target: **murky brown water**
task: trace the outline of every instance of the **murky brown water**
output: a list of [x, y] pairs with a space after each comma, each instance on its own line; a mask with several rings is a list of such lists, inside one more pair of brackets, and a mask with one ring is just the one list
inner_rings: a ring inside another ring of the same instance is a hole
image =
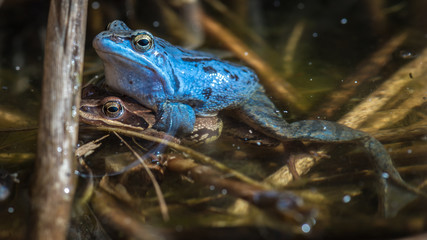
[[[361, 125], [363, 129], [376, 133], [392, 129], [381, 141], [385, 142], [395, 164], [404, 179], [414, 186], [424, 187], [426, 167], [426, 81], [427, 73], [407, 65], [416, 60], [423, 62], [427, 28], [424, 1], [377, 1], [377, 5], [368, 1], [231, 1], [204, 0], [200, 3], [206, 14], [225, 26], [279, 76], [294, 86], [307, 102], [307, 111], [299, 111], [293, 106], [277, 98], [273, 99], [289, 121], [322, 118], [337, 121], [366, 99], [380, 87], [394, 85], [393, 79], [408, 79], [402, 88]], [[184, 174], [161, 168], [154, 163], [153, 170], [158, 179], [169, 210], [170, 221], [166, 222], [162, 219], [155, 191], [142, 168], [122, 177], [94, 178], [94, 184], [87, 178], [81, 178], [77, 196], [83, 203], [76, 207], [69, 238], [125, 238], [143, 232], [182, 239], [212, 237], [257, 239], [308, 238], [393, 238], [424, 233], [427, 227], [424, 199], [400, 189], [392, 188], [385, 202], [392, 205], [396, 216], [385, 219], [378, 214], [378, 196], [371, 164], [361, 148], [348, 145], [327, 146], [329, 158], [323, 158], [299, 179], [288, 183], [274, 183], [276, 190], [289, 191], [304, 200], [304, 207], [310, 216], [300, 221], [295, 221], [297, 213], [279, 215], [270, 209], [254, 207], [231, 195], [229, 191], [200, 182]], [[23, 239], [28, 219], [29, 200], [28, 191], [36, 149], [36, 135], [42, 74], [43, 45], [47, 15], [47, 4], [40, 1], [6, 1], [0, 7], [0, 130], [0, 169], [0, 228], [0, 239]], [[113, 19], [121, 19], [133, 28], [144, 28], [173, 43], [193, 47], [215, 53], [221, 57], [245, 63], [236, 57], [218, 37], [221, 33], [208, 32], [203, 34], [191, 18], [194, 11], [158, 1], [133, 2], [91, 1], [89, 5], [85, 81], [102, 72], [102, 65], [91, 47], [91, 39]], [[288, 153], [299, 153], [294, 146], [262, 148], [246, 144], [235, 139], [225, 138], [194, 149], [260, 182], [287, 164]], [[86, 159], [94, 174], [102, 177], [106, 167], [111, 172], [118, 171], [135, 159], [129, 150], [112, 134], [95, 153]], [[332, 95], [340, 91], [340, 84], [352, 81], [348, 97], [333, 114], [327, 116], [319, 111]], [[86, 131], [81, 133], [81, 144], [104, 135]], [[385, 56], [378, 53], [393, 41], [397, 42]], [[323, 149], [326, 145], [318, 144], [306, 148], [312, 151]], [[126, 215], [131, 219], [129, 224], [122, 224]], [[371, 56], [383, 56], [376, 62]], [[413, 134], [413, 129], [418, 129], [421, 133]], [[110, 209], [117, 214], [105, 213]], [[81, 228], [82, 221], [87, 228]]]

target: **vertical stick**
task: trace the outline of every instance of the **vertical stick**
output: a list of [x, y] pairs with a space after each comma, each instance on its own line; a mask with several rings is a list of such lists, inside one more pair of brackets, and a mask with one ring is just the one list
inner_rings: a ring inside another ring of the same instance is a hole
[[34, 180], [31, 191], [32, 199], [31, 226], [28, 233], [30, 239], [65, 239], [68, 228], [68, 223], [75, 186], [74, 168], [75, 164], [74, 155], [78, 129], [78, 108], [80, 101], [80, 89], [83, 66], [83, 56], [86, 26], [87, 0], [52, 0], [50, 5], [45, 50], [43, 85], [38, 141], [38, 156], [36, 160]]

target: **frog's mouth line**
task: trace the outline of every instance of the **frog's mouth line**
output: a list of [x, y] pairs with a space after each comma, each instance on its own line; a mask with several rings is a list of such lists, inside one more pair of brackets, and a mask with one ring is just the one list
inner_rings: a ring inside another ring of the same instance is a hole
[[[118, 54], [114, 52], [109, 51], [105, 51], [100, 49], [95, 48], [96, 52], [97, 52], [99, 57], [104, 59], [106, 58], [101, 56], [101, 55], [112, 56], [116, 57], [115, 58], [124, 60], [129, 61], [141, 67], [142, 68], [148, 69], [151, 72], [155, 72], [156, 74], [161, 76], [161, 79], [166, 79], [164, 75], [163, 77], [161, 74], [161, 71], [151, 64], [148, 66], [141, 63], [130, 58], [124, 56], [120, 54]], [[103, 54], [98, 54], [101, 53]], [[105, 61], [104, 62], [105, 64]]]
[[99, 57], [104, 58], [102, 57], [101, 57], [99, 53], [102, 53], [108, 56], [111, 56], [112, 55], [118, 58], [127, 60], [132, 62], [138, 65], [142, 65], [144, 68], [145, 66], [139, 62], [136, 61], [130, 58], [124, 56], [120, 54], [114, 53], [116, 52], [102, 50], [98, 48], [95, 48], [96, 52], [97, 52]]

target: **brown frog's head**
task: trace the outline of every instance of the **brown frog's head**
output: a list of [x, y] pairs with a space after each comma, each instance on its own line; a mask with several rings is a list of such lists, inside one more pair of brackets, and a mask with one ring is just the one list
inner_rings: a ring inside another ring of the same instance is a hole
[[116, 96], [103, 92], [96, 88], [91, 86], [84, 89], [82, 95], [81, 106], [79, 112], [81, 121], [89, 125], [102, 126], [112, 126], [121, 127], [128, 130], [139, 131], [143, 131], [146, 129], [151, 128], [155, 121], [154, 114], [152, 111], [138, 104], [130, 98]]

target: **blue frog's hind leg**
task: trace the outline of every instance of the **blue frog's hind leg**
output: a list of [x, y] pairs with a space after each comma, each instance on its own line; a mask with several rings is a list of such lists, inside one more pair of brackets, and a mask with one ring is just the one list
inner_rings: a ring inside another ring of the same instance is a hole
[[387, 179], [390, 179], [398, 185], [412, 192], [425, 196], [427, 195], [404, 181], [396, 170], [388, 153], [382, 144], [377, 140], [364, 132], [356, 130], [334, 122], [318, 120], [307, 120], [290, 123], [286, 122], [270, 99], [265, 95], [264, 91], [261, 87], [246, 103], [242, 105], [238, 111], [239, 118], [252, 127], [261, 132], [267, 135], [282, 141], [291, 141], [295, 140], [317, 142], [344, 143], [356, 142], [363, 144], [364, 148], [369, 152], [378, 177], [382, 185], [383, 191], [387, 191]]

